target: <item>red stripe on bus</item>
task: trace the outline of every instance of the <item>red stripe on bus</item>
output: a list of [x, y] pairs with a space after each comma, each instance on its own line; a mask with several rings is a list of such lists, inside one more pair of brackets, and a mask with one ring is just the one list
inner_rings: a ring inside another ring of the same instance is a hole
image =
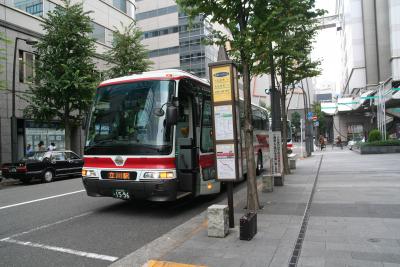
[[175, 162], [175, 158], [128, 158], [123, 166], [117, 166], [111, 158], [89, 157], [84, 157], [84, 167], [91, 168], [89, 167], [96, 168], [121, 168], [144, 169], [173, 169], [176, 167]]
[[215, 155], [213, 154], [209, 155], [201, 155], [200, 158], [199, 163], [202, 168], [205, 168], [214, 166], [215, 160]]

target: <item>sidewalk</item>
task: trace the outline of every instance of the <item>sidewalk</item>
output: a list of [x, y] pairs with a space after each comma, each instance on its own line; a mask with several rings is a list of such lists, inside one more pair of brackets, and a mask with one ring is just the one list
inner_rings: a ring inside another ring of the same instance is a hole
[[305, 209], [310, 197], [320, 161], [322, 162], [314, 197], [311, 206], [309, 219], [297, 266], [400, 266], [400, 158], [399, 154], [383, 155], [360, 155], [352, 151], [335, 149], [314, 153], [313, 157], [298, 161], [294, 174], [286, 176], [284, 187], [275, 187], [273, 193], [258, 193], [264, 209], [258, 212], [258, 232], [252, 241], [239, 240], [238, 220], [244, 214], [245, 192], [238, 192], [235, 196], [235, 226], [226, 238], [207, 238], [207, 229], [206, 212], [202, 213], [112, 265], [113, 266], [185, 266], [183, 265], [159, 265], [155, 262], [147, 264], [149, 260], [154, 260], [214, 267], [255, 266], [288, 266], [299, 235]]

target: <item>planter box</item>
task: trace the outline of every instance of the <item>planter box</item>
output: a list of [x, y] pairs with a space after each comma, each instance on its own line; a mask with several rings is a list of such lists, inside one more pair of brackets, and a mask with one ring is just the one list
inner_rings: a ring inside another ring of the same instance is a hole
[[400, 146], [361, 146], [360, 149], [360, 153], [363, 154], [379, 154], [396, 153], [400, 153]]

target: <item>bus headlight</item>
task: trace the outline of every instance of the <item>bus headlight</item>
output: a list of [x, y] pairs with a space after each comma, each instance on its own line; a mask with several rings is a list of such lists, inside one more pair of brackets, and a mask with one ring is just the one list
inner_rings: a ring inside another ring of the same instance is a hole
[[97, 175], [95, 171], [96, 170], [90, 170], [82, 169], [82, 176], [85, 177], [97, 177]]
[[168, 172], [163, 171], [165, 172], [145, 172], [143, 176], [144, 179], [172, 179], [176, 178], [175, 175], [175, 173], [171, 171], [166, 171]]

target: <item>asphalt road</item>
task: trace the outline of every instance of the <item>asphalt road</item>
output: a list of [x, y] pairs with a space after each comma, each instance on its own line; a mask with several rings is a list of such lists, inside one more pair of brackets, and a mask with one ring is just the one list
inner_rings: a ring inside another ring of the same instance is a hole
[[[145, 203], [132, 203], [110, 198], [93, 198], [86, 195], [80, 178], [57, 181], [49, 184], [38, 183], [30, 185], [19, 184], [15, 185], [0, 186], [0, 266], [107, 266], [114, 260], [119, 259], [136, 250], [203, 211], [214, 202], [219, 202], [225, 197], [225, 193], [212, 197], [202, 197], [194, 199], [186, 199], [176, 202], [167, 204]], [[235, 191], [243, 187], [245, 183], [236, 186]]]

